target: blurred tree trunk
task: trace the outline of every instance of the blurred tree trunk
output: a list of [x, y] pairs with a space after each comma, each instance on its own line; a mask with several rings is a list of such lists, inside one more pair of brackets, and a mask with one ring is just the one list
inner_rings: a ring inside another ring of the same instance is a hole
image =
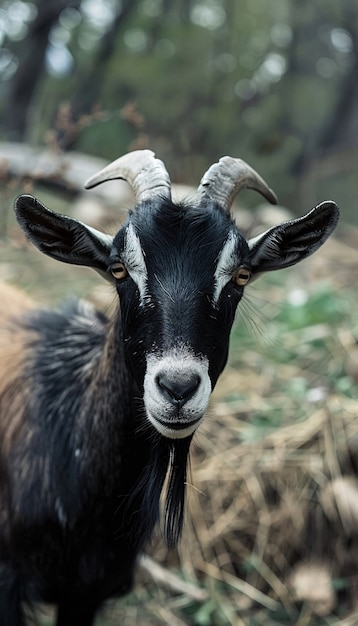
[[[292, 163], [291, 170], [294, 175], [300, 177], [304, 176], [311, 168], [313, 161], [322, 155], [327, 154], [341, 147], [346, 148], [356, 141], [354, 129], [354, 121], [358, 116], [358, 34], [355, 28], [357, 13], [356, 8], [352, 3], [346, 2], [341, 5], [343, 18], [341, 24], [342, 28], [348, 32], [351, 38], [353, 46], [352, 57], [353, 61], [351, 66], [337, 83], [338, 96], [334, 107], [331, 113], [323, 119], [321, 127], [317, 131], [314, 138], [306, 138], [302, 152]], [[300, 67], [298, 59], [294, 54], [291, 59], [290, 72], [300, 72]], [[307, 29], [302, 35], [307, 37]], [[295, 24], [300, 23], [297, 18]], [[293, 34], [298, 34], [296, 29]]]
[[[102, 85], [105, 79], [107, 64], [114, 52], [119, 33], [127, 24], [129, 18], [136, 12], [140, 0], [123, 0], [109, 29], [101, 39], [97, 54], [93, 60], [87, 72], [83, 75], [73, 96], [70, 103], [70, 114], [73, 122], [76, 122], [82, 115], [91, 113], [96, 104], [98, 103]], [[62, 150], [67, 150], [71, 148], [76, 139], [75, 135], [64, 133], [62, 136], [60, 131], [57, 137], [58, 143]]]
[[[352, 126], [352, 122], [358, 117], [358, 35], [351, 26], [353, 22], [350, 20], [345, 25], [346, 30], [350, 34], [354, 49], [353, 62], [349, 72], [344, 77], [339, 86], [339, 97], [331, 118], [327, 119], [321, 135], [319, 143], [322, 151], [327, 152], [333, 148], [338, 147], [343, 145], [349, 147], [356, 138]], [[351, 13], [349, 10], [347, 18]], [[351, 15], [352, 21], [354, 16]]]
[[5, 137], [11, 140], [24, 140], [27, 128], [28, 115], [35, 91], [42, 77], [45, 61], [46, 51], [51, 30], [58, 20], [60, 14], [66, 7], [77, 8], [81, 5], [81, 0], [39, 0], [36, 6], [38, 15], [30, 25], [28, 35], [23, 41], [10, 43], [8, 45], [18, 57], [19, 65], [11, 80], [5, 113]]

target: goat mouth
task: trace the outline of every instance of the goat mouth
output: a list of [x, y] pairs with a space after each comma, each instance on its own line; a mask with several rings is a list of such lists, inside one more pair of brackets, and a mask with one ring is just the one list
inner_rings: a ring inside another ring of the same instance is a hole
[[169, 439], [183, 439], [193, 434], [197, 428], [203, 417], [202, 415], [190, 421], [174, 421], [164, 420], [152, 415], [148, 411], [148, 418], [151, 423], [161, 435]]
[[194, 426], [200, 422], [202, 418], [202, 416], [199, 417], [191, 421], [187, 421], [183, 422], [178, 421], [174, 422], [174, 421], [161, 420], [160, 418], [156, 417], [156, 421], [166, 428], [174, 430], [181, 430], [193, 427]]

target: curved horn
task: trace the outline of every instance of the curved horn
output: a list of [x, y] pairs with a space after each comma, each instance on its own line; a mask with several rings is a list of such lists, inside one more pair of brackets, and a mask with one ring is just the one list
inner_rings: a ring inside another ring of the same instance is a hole
[[171, 200], [171, 185], [168, 173], [162, 161], [156, 158], [154, 152], [147, 150], [137, 150], [123, 156], [108, 165], [98, 173], [91, 177], [85, 184], [86, 189], [92, 188], [106, 181], [116, 179], [121, 179], [126, 180], [133, 190], [137, 202], [155, 197], [160, 195]]
[[244, 161], [240, 159], [236, 159], [228, 156], [224, 156], [216, 163], [211, 166], [204, 175], [201, 181], [196, 194], [196, 197], [201, 203], [207, 199], [218, 202], [228, 213], [235, 197], [242, 188], [249, 188], [259, 192], [272, 204], [277, 204], [277, 198], [275, 194], [257, 172]]

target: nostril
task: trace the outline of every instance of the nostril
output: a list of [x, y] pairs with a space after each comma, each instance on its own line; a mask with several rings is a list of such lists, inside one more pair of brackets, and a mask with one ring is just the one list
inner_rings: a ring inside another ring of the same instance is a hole
[[181, 406], [193, 396], [200, 383], [200, 378], [196, 373], [190, 376], [186, 376], [181, 379], [178, 377], [174, 378], [170, 377], [164, 373], [157, 375], [156, 381], [162, 392], [168, 400], [177, 405]]

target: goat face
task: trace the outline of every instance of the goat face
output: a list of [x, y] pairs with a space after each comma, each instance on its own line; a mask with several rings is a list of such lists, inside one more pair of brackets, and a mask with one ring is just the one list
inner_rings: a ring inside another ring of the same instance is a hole
[[231, 279], [239, 266], [249, 267], [249, 247], [228, 215], [219, 206], [175, 206], [168, 200], [159, 200], [154, 207], [145, 202], [134, 213], [114, 239], [112, 254], [112, 270], [116, 280], [120, 300], [126, 357], [135, 379], [144, 392], [144, 402], [148, 418], [163, 435], [173, 438], [185, 437], [193, 432], [204, 415], [211, 391], [226, 362], [230, 331], [237, 305], [243, 293], [243, 286], [239, 286]]
[[19, 222], [31, 241], [44, 253], [68, 263], [91, 266], [114, 280], [120, 300], [121, 330], [127, 364], [138, 387], [142, 391], [147, 418], [162, 435], [170, 439], [187, 438], [194, 432], [204, 415], [211, 391], [226, 363], [231, 326], [246, 283], [260, 273], [293, 265], [313, 252], [325, 241], [337, 223], [338, 209], [333, 202], [324, 202], [302, 218], [278, 225], [247, 243], [230, 216], [229, 209], [234, 196], [242, 187], [251, 187], [263, 194], [270, 202], [275, 202], [275, 196], [256, 172], [240, 160], [224, 157], [205, 174], [191, 205], [175, 205], [171, 202], [169, 177], [162, 163], [149, 151], [133, 152], [111, 164], [87, 183], [89, 188], [111, 178], [124, 178], [131, 184], [138, 201], [137, 206], [114, 238], [99, 232], [71, 218], [55, 214], [30, 196], [20, 196], [14, 205]]

